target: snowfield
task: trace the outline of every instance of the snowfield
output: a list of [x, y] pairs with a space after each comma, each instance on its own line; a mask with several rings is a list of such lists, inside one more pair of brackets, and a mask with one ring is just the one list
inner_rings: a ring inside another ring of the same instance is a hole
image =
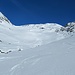
[[[69, 29], [71, 30], [73, 28], [70, 24], [69, 22], [68, 27], [64, 28], [63, 29], [65, 30], [61, 30], [62, 27], [64, 27], [60, 25], [55, 23], [37, 24], [24, 25], [18, 26], [13, 25], [1, 12], [0, 15], [0, 75], [75, 75], [75, 43], [75, 33], [70, 31], [65, 31]], [[74, 27], [75, 23], [72, 23], [72, 24]], [[73, 30], [75, 30], [74, 28]], [[69, 28], [70, 27], [72, 28]]]

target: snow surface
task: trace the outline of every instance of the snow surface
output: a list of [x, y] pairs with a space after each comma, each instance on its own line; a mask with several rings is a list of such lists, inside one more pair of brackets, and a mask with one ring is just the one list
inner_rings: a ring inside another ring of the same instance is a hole
[[0, 75], [75, 75], [75, 58], [74, 60], [75, 54], [75, 33], [73, 33], [65, 31], [60, 31], [60, 30], [62, 26], [58, 24], [54, 23], [38, 24], [33, 24], [20, 26], [16, 26], [11, 23], [8, 19], [6, 20], [5, 21], [5, 16], [1, 13], [0, 12], [0, 17], [4, 17], [3, 20], [1, 18], [0, 23]]

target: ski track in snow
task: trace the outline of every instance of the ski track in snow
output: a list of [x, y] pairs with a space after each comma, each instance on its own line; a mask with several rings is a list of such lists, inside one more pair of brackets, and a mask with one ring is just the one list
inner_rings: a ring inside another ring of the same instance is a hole
[[38, 63], [43, 57], [50, 56], [52, 54], [50, 53], [48, 54], [43, 54], [45, 55], [40, 54], [42, 55], [33, 56], [26, 58], [19, 63], [15, 65], [11, 68], [9, 72], [10, 72], [10, 75], [14, 75], [14, 73], [17, 69], [21, 69], [23, 64], [30, 63], [30, 61], [32, 66], [36, 65], [36, 63]]
[[14, 73], [19, 67], [21, 69], [22, 68], [21, 64], [22, 65], [26, 63], [28, 63], [28, 61], [32, 60], [32, 64], [34, 66], [39, 60], [40, 62], [40, 58], [35, 58], [35, 56], [30, 57], [26, 58], [23, 60], [18, 64], [17, 64], [10, 69], [10, 72], [9, 70], [10, 75], [14, 75]]

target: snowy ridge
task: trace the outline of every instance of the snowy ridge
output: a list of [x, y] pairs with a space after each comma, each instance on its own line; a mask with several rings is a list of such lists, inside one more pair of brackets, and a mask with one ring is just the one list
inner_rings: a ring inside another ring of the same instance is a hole
[[[25, 45], [26, 50], [27, 49], [32, 48], [46, 44], [59, 40], [64, 38], [67, 37], [67, 32], [56, 32], [57, 28], [59, 30], [62, 26], [58, 24], [54, 23], [48, 23], [44, 24], [35, 24], [37, 25], [33, 24], [22, 26], [17, 26], [11, 25], [9, 24], [8, 26], [8, 23], [6, 27], [4, 23], [4, 25], [0, 25], [0, 29], [1, 27], [0, 31], [0, 35], [1, 35], [0, 39], [2, 42], [1, 41], [1, 45], [0, 49], [3, 51], [11, 51], [9, 50], [13, 51], [17, 51], [19, 48], [23, 50]], [[7, 47], [8, 45], [8, 49]], [[7, 38], [4, 38], [5, 37]]]
[[8, 23], [9, 26], [13, 24], [0, 12], [0, 24], [5, 25], [7, 25]]
[[75, 22], [71, 22], [69, 23], [64, 27], [60, 25], [55, 23], [37, 24], [33, 24], [17, 26], [13, 25], [1, 12], [0, 15], [0, 75], [75, 75], [75, 58], [74, 60], [75, 54]]

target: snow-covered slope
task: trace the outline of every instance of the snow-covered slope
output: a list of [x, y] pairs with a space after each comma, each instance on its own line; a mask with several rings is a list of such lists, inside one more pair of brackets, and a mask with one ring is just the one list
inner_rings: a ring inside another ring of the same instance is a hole
[[66, 37], [68, 37], [68, 33], [66, 31], [64, 32], [59, 31], [61, 32], [57, 32], [57, 30], [60, 30], [62, 26], [58, 24], [54, 23], [39, 24], [33, 24], [20, 26], [16, 26], [11, 23], [1, 12], [0, 14], [0, 40], [1, 40], [0, 44], [0, 48], [3, 52], [12, 51], [18, 51], [20, 48], [21, 50], [26, 49], [33, 48], [39, 46], [53, 42], [58, 40], [63, 39]]
[[66, 27], [64, 27], [60, 25], [55, 23], [37, 24], [33, 24], [20, 26], [16, 26], [11, 23], [1, 12], [0, 14], [0, 47], [0, 75], [75, 75], [75, 70], [74, 72], [75, 66], [75, 58], [74, 60], [75, 54], [75, 24], [74, 22], [70, 23], [68, 23]]
[[74, 59], [75, 55], [75, 33], [74, 35], [68, 38], [64, 39], [51, 43], [41, 46], [39, 46], [35, 48], [30, 49], [21, 51], [22, 52], [13, 52], [8, 54], [0, 55], [0, 75], [75, 75], [75, 57]]

